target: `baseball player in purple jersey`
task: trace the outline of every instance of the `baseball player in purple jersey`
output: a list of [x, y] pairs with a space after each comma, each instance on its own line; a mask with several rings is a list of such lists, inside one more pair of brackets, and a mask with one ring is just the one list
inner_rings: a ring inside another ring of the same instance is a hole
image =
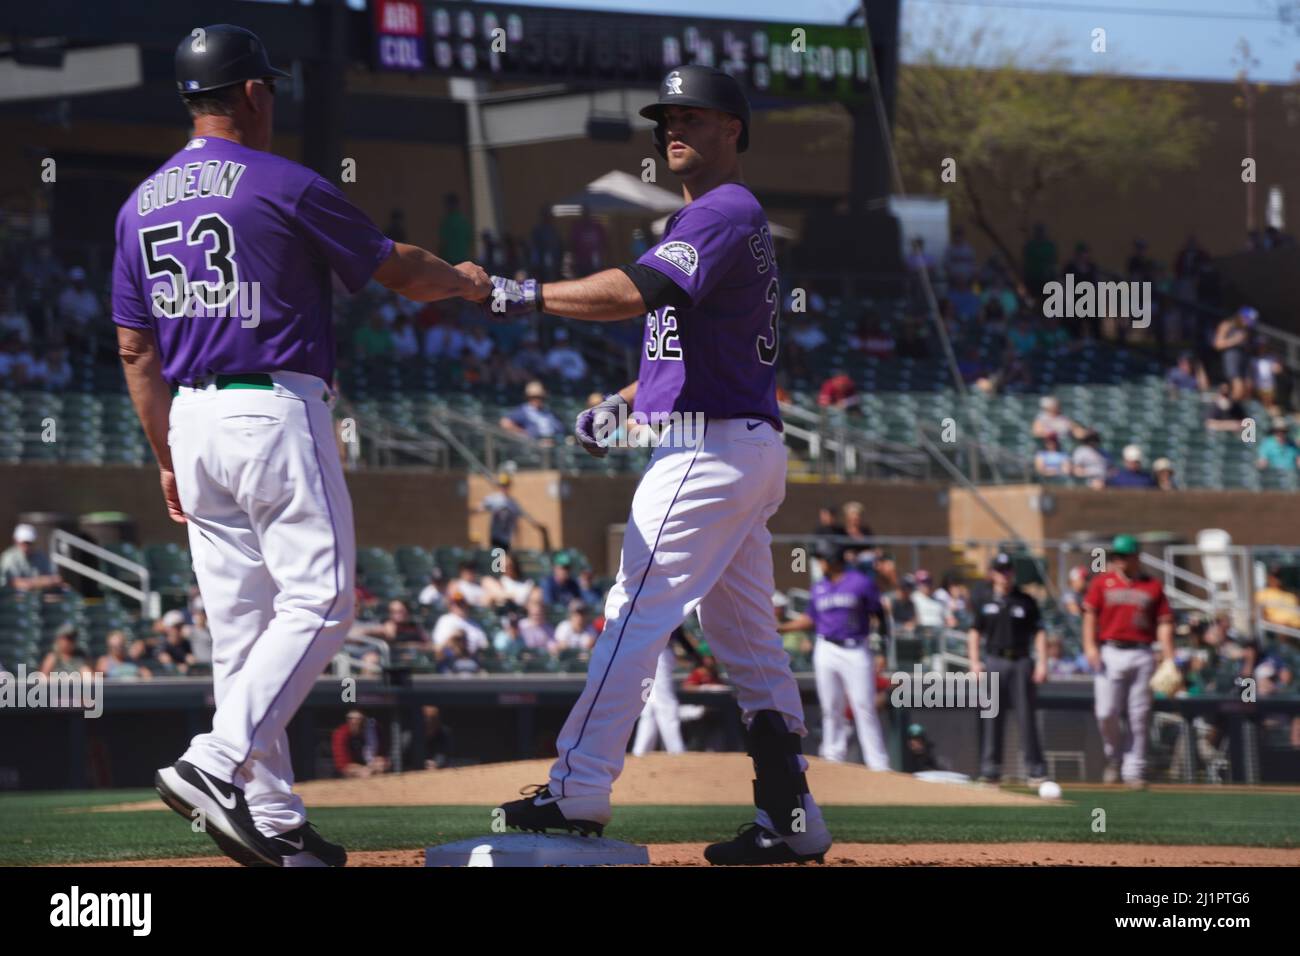
[[523, 799], [502, 805], [506, 825], [531, 830], [564, 829], [599, 834], [610, 818], [611, 786], [621, 771], [630, 733], [643, 707], [642, 692], [674, 627], [697, 610], [708, 641], [737, 691], [755, 772], [756, 819], [732, 840], [707, 847], [705, 857], [715, 865], [821, 861], [832, 840], [807, 784], [800, 740], [806, 734], [801, 699], [772, 616], [773, 567], [767, 521], [785, 497], [786, 457], [775, 390], [780, 293], [775, 256], [765, 214], [742, 180], [737, 154], [748, 146], [749, 108], [738, 82], [720, 70], [688, 65], [666, 75], [657, 102], [640, 111], [657, 122], [654, 144], [682, 183], [686, 205], [669, 219], [662, 240], [633, 264], [569, 282], [511, 281], [494, 277], [491, 309], [511, 315], [540, 311], [576, 319], [606, 322], [646, 315], [639, 379], [578, 418], [576, 435], [588, 452], [602, 457], [627, 408], [657, 436], [655, 452], [633, 499], [617, 580], [607, 599], [605, 628], [592, 654], [586, 686], [560, 733], [550, 780]]
[[285, 727], [346, 636], [353, 614], [355, 546], [350, 502], [335, 444], [330, 411], [334, 357], [330, 299], [331, 273], [354, 293], [372, 279], [415, 300], [485, 299], [491, 286], [484, 271], [469, 263], [453, 267], [423, 250], [389, 240], [331, 184], [308, 168], [270, 153], [276, 71], [256, 36], [236, 26], [218, 25], [196, 30], [181, 42], [176, 57], [178, 88], [194, 122], [194, 137], [131, 194], [117, 217], [112, 309], [128, 389], [159, 464], [163, 495], [173, 520], [186, 524], [194, 569], [212, 632], [216, 710], [211, 731], [195, 737], [181, 760], [157, 773], [154, 783], [166, 804], [204, 827], [226, 854], [247, 865], [344, 865], [346, 853], [312, 829], [294, 785]]
[[873, 618], [883, 625], [886, 619], [875, 582], [870, 576], [846, 564], [846, 547], [824, 540], [818, 542], [816, 556], [822, 565], [823, 576], [812, 588], [807, 613], [778, 626], [780, 632], [813, 630], [817, 639], [812, 656], [822, 718], [821, 757], [841, 763], [847, 758], [849, 723], [844, 709], [851, 709], [865, 763], [873, 770], [889, 770], [889, 759], [875, 705], [876, 690], [874, 657], [870, 644]]

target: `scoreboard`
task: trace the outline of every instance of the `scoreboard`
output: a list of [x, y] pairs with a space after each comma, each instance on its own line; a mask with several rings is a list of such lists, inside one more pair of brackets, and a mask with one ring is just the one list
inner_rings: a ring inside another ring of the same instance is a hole
[[751, 95], [838, 100], [848, 103], [862, 101], [869, 89], [868, 52], [862, 30], [854, 27], [643, 15], [492, 3], [427, 0], [372, 0], [374, 38], [373, 67], [380, 71], [428, 72], [457, 76], [562, 82], [578, 86], [617, 84], [656, 86], [667, 71], [685, 64], [717, 66], [737, 77]]

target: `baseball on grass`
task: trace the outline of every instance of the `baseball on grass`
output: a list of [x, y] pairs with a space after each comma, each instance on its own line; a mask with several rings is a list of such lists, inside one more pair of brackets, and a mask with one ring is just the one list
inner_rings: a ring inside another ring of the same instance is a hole
[[1038, 789], [1038, 794], [1042, 799], [1051, 800], [1059, 799], [1062, 794], [1061, 786], [1057, 783], [1049, 780], [1042, 783]]

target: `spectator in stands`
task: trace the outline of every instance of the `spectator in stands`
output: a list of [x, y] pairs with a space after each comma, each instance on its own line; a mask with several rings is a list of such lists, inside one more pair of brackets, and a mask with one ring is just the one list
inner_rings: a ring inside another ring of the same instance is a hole
[[553, 281], [559, 277], [564, 254], [563, 242], [554, 224], [554, 218], [549, 204], [545, 204], [540, 207], [538, 221], [530, 233], [530, 274], [543, 281]]
[[440, 607], [444, 602], [443, 587], [445, 575], [439, 566], [435, 566], [431, 569], [429, 581], [418, 594], [417, 601], [421, 607], [432, 608]]
[[372, 626], [365, 629], [366, 635], [381, 638], [391, 645], [427, 645], [429, 640], [420, 625], [412, 617], [410, 610], [404, 601], [397, 599], [388, 601], [386, 618], [377, 626]]
[[347, 713], [345, 721], [332, 732], [332, 753], [335, 770], [340, 776], [350, 778], [366, 778], [385, 773], [390, 769], [389, 760], [384, 754], [381, 744], [379, 723], [373, 718], [368, 718], [359, 710], [352, 710]]
[[1134, 240], [1134, 249], [1127, 261], [1127, 277], [1129, 281], [1148, 282], [1154, 282], [1156, 275], [1156, 264], [1147, 252], [1147, 244], [1145, 240], [1139, 238]]
[[432, 361], [458, 361], [463, 355], [468, 341], [459, 316], [452, 314], [445, 314], [443, 321], [429, 329], [424, 338], [423, 353], [426, 358]]
[[21, 591], [48, 591], [62, 588], [64, 584], [60, 576], [55, 572], [47, 555], [36, 547], [37, 531], [31, 524], [21, 523], [14, 528], [12, 546], [0, 554], [0, 586], [6, 586]]
[[434, 627], [432, 638], [435, 652], [441, 652], [454, 633], [463, 633], [467, 640], [467, 645], [471, 652], [475, 653], [489, 646], [488, 638], [482, 628], [472, 620], [470, 607], [462, 595], [458, 584], [453, 584], [448, 592], [448, 611], [439, 617]]
[[520, 346], [511, 357], [512, 383], [517, 384], [525, 384], [546, 373], [546, 358], [539, 346], [540, 339], [536, 331], [530, 330], [524, 333]]
[[933, 255], [926, 250], [924, 238], [918, 236], [911, 240], [910, 249], [905, 261], [909, 271], [915, 274], [920, 273], [923, 269], [933, 273], [937, 264]]
[[779, 590], [773, 592], [772, 601], [776, 624], [781, 635], [784, 649], [792, 658], [802, 659], [805, 664], [809, 661], [814, 649], [813, 633], [811, 629], [803, 630], [781, 630], [781, 626], [789, 621], [789, 600], [785, 594]]
[[1086, 565], [1077, 565], [1069, 569], [1067, 576], [1067, 589], [1061, 596], [1061, 606], [1067, 614], [1076, 619], [1081, 618], [1083, 612], [1082, 603], [1088, 580], [1088, 571]]
[[515, 434], [524, 435], [540, 443], [551, 444], [564, 435], [566, 428], [560, 420], [547, 406], [547, 393], [544, 385], [539, 381], [532, 381], [525, 387], [525, 402], [513, 412], [501, 418], [500, 427]]
[[506, 612], [498, 618], [499, 627], [492, 639], [492, 647], [500, 654], [506, 656], [517, 656], [526, 649], [520, 630], [521, 615], [515, 612]]
[[1071, 453], [1071, 470], [1074, 477], [1081, 479], [1091, 488], [1098, 489], [1104, 487], [1110, 466], [1109, 460], [1101, 448], [1101, 437], [1095, 429], [1087, 429], [1079, 439], [1079, 443]]
[[1036, 297], [1042, 295], [1043, 286], [1057, 278], [1057, 249], [1053, 240], [1049, 237], [1045, 226], [1040, 223], [1034, 225], [1031, 236], [1024, 246], [1023, 255], [1025, 284], [1031, 295]]
[[62, 290], [57, 301], [57, 310], [64, 335], [71, 340], [84, 345], [93, 342], [96, 324], [102, 313], [98, 298], [87, 286], [85, 269], [74, 267], [68, 273], [68, 286]]
[[1178, 486], [1175, 477], [1175, 469], [1170, 459], [1162, 457], [1153, 462], [1152, 472], [1157, 490], [1168, 491], [1177, 490]]
[[575, 651], [582, 655], [589, 653], [598, 635], [591, 621], [588, 607], [582, 600], [576, 599], [569, 602], [568, 609], [568, 616], [556, 626], [553, 638], [556, 652]]
[[1252, 329], [1258, 320], [1258, 311], [1248, 306], [1242, 306], [1232, 315], [1222, 320], [1217, 326], [1214, 337], [1213, 346], [1219, 356], [1223, 377], [1229, 385], [1231, 398], [1236, 401], [1244, 401], [1248, 396], [1248, 351]]
[[473, 512], [489, 514], [489, 548], [509, 551], [512, 546], [519, 518], [527, 518], [521, 506], [509, 493], [513, 478], [509, 472], [503, 471], [497, 475], [497, 489], [486, 495]]
[[879, 582], [882, 593], [882, 602], [888, 610], [892, 626], [910, 632], [915, 625], [916, 613], [912, 598], [915, 588], [915, 579], [913, 574], [903, 574], [897, 581], [897, 588], [888, 588], [887, 582]]
[[1275, 418], [1272, 423], [1270, 435], [1260, 442], [1256, 465], [1261, 471], [1270, 470], [1293, 472], [1300, 466], [1300, 451], [1290, 434], [1286, 420], [1282, 418]]
[[1285, 407], [1289, 406], [1292, 385], [1290, 374], [1273, 347], [1262, 342], [1257, 344], [1255, 356], [1251, 360], [1249, 368], [1251, 388], [1255, 397], [1273, 414], [1280, 414]]
[[1060, 636], [1048, 634], [1046, 641], [1046, 666], [1048, 679], [1091, 673], [1086, 662], [1082, 662], [1076, 657], [1069, 657], [1064, 654], [1063, 642]]
[[926, 569], [920, 569], [914, 574], [915, 589], [910, 596], [915, 614], [915, 623], [917, 627], [937, 630], [949, 626], [955, 626], [955, 621], [952, 617], [949, 605], [937, 596], [932, 577]]
[[1218, 387], [1216, 395], [1206, 412], [1206, 428], [1216, 431], [1240, 431], [1247, 416], [1246, 410], [1240, 401], [1232, 397], [1230, 384], [1225, 382]]
[[417, 335], [411, 319], [403, 313], [399, 313], [394, 320], [390, 333], [390, 339], [392, 346], [392, 355], [399, 360], [407, 360], [419, 356], [421, 352], [421, 344]]
[[838, 373], [826, 379], [820, 387], [817, 400], [819, 405], [825, 408], [843, 410], [857, 407], [859, 400], [857, 385], [848, 373]]
[[1266, 586], [1256, 591], [1254, 599], [1264, 621], [1294, 629], [1300, 629], [1300, 599], [1293, 593], [1283, 587], [1279, 566], [1272, 566], [1267, 569]]
[[1034, 470], [1039, 476], [1048, 478], [1067, 477], [1071, 474], [1070, 456], [1060, 449], [1060, 442], [1056, 434], [1049, 434], [1043, 439], [1044, 447], [1036, 452], [1034, 459]]
[[968, 288], [974, 278], [978, 265], [975, 250], [966, 238], [963, 226], [956, 226], [953, 231], [952, 237], [944, 255], [944, 271], [949, 285], [955, 288], [962, 289]]
[[53, 641], [52, 650], [46, 654], [40, 665], [40, 673], [47, 676], [53, 674], [77, 674], [88, 676], [93, 672], [86, 654], [78, 643], [78, 630], [74, 624], [66, 623], [57, 630]]
[[472, 258], [472, 227], [468, 219], [461, 210], [459, 197], [453, 193], [447, 193], [444, 198], [444, 213], [439, 228], [439, 242], [438, 255], [449, 263], [460, 263]]
[[391, 357], [394, 353], [394, 343], [392, 335], [379, 311], [374, 311], [369, 316], [366, 323], [354, 333], [353, 342], [356, 358], [363, 361]]
[[602, 269], [607, 259], [607, 235], [603, 226], [592, 216], [589, 208], [583, 204], [579, 217], [571, 229], [569, 246], [572, 253], [574, 277], [584, 277]]
[[163, 615], [161, 622], [163, 637], [163, 644], [157, 656], [160, 663], [178, 674], [185, 675], [196, 661], [192, 646], [186, 636], [185, 615], [183, 611], [174, 609]]
[[547, 602], [540, 591], [534, 591], [530, 596], [526, 608], [526, 617], [519, 623], [519, 634], [526, 649], [537, 654], [549, 653], [553, 647], [554, 631], [549, 622], [547, 615]]
[[195, 664], [211, 666], [212, 661], [212, 636], [209, 629], [207, 614], [201, 599], [193, 603], [191, 612], [193, 620], [188, 636]]
[[575, 382], [582, 380], [587, 374], [587, 365], [582, 355], [571, 343], [568, 330], [564, 328], [557, 328], [554, 334], [554, 343], [546, 357], [546, 365], [548, 370], [566, 381]]
[[561, 551], [554, 555], [550, 574], [542, 583], [542, 595], [548, 607], [567, 606], [571, 600], [581, 599], [580, 589], [571, 572], [572, 559], [568, 553]]
[[459, 561], [457, 576], [452, 585], [462, 601], [472, 608], [480, 608], [487, 607], [489, 602], [487, 593], [478, 574], [475, 562], [469, 559]]
[[152, 670], [132, 660], [128, 652], [128, 638], [123, 630], [113, 630], [106, 637], [106, 652], [96, 663], [95, 670], [104, 674], [106, 679], [116, 680], [125, 679], [150, 679], [153, 675]]
[[825, 332], [816, 321], [814, 316], [808, 312], [803, 312], [794, 322], [789, 334], [790, 340], [799, 349], [805, 352], [814, 351], [827, 343], [828, 339]]
[[0, 295], [0, 338], [12, 336], [25, 344], [31, 343], [33, 339], [31, 322], [25, 311], [19, 305], [16, 286], [7, 284]]
[[709, 652], [707, 646], [702, 643], [698, 648], [701, 655], [698, 666], [689, 673], [682, 683], [683, 689], [707, 689], [722, 688], [726, 686], [720, 675], [716, 659]]
[[1176, 365], [1168, 370], [1166, 377], [1166, 382], [1172, 396], [1176, 396], [1181, 393], [1198, 393], [1205, 390], [1207, 385], [1203, 371], [1195, 361], [1194, 356], [1189, 352], [1184, 352], [1179, 355]]
[[1038, 336], [1039, 348], [1043, 354], [1051, 356], [1059, 356], [1073, 350], [1074, 344], [1069, 333], [1063, 326], [1059, 318], [1053, 315], [1046, 317]]
[[604, 608], [604, 592], [596, 583], [594, 573], [589, 567], [584, 567], [578, 571], [577, 580], [580, 600], [589, 607], [596, 608]]
[[1034, 419], [1031, 428], [1032, 437], [1042, 440], [1053, 434], [1061, 444], [1070, 436], [1081, 442], [1088, 429], [1062, 413], [1059, 398], [1049, 395], [1040, 399], [1039, 406], [1040, 410]]
[[1123, 449], [1122, 456], [1123, 466], [1110, 477], [1107, 482], [1108, 487], [1143, 489], [1152, 489], [1156, 487], [1156, 483], [1151, 474], [1143, 469], [1144, 457], [1141, 447], [1135, 444], [1129, 444]]
[[452, 735], [442, 718], [440, 708], [431, 704], [422, 705], [424, 748], [424, 769], [440, 769], [447, 766], [450, 760], [452, 751]]
[[127, 653], [129, 659], [139, 667], [147, 670], [156, 675], [162, 671], [163, 666], [159, 660], [154, 640], [149, 637], [144, 638], [138, 638], [130, 642]]
[[1196, 286], [1203, 266], [1208, 260], [1207, 254], [1201, 249], [1195, 236], [1189, 235], [1184, 245], [1176, 255], [1174, 265], [1177, 293], [1180, 299], [1191, 300], [1196, 297]]
[[495, 348], [495, 343], [489, 334], [487, 328], [481, 324], [474, 324], [470, 329], [467, 339], [463, 348], [465, 353], [482, 363], [489, 362]]
[[443, 674], [467, 675], [479, 673], [482, 668], [469, 647], [468, 638], [462, 629], [452, 633], [439, 655], [437, 672]]
[[501, 572], [495, 576], [485, 578], [483, 582], [484, 590], [489, 603], [494, 607], [513, 607], [524, 608], [536, 585], [520, 571], [517, 559], [507, 551], [501, 558]]
[[825, 504], [819, 508], [817, 525], [813, 532], [813, 536], [838, 536], [844, 534], [844, 528], [837, 515], [837, 506]]

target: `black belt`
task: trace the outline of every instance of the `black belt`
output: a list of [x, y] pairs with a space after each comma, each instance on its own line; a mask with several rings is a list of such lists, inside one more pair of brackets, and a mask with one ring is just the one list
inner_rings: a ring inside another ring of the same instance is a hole
[[867, 646], [870, 641], [870, 637], [835, 639], [827, 637], [823, 635], [817, 635], [818, 638], [832, 644], [849, 649], [854, 649]]
[[1110, 646], [1125, 649], [1137, 649], [1152, 650], [1152, 642], [1109, 640], [1100, 640], [1101, 646]]
[[991, 650], [987, 653], [989, 657], [995, 657], [1013, 661], [1027, 658], [1031, 655], [1027, 649], [1022, 651], [1012, 650], [999, 651], [997, 650]]
[[206, 388], [210, 382], [215, 381], [215, 386], [218, 390], [231, 389], [252, 389], [271, 390], [275, 386], [270, 374], [262, 373], [247, 373], [243, 374], [219, 374], [213, 378], [200, 378], [191, 383], [178, 383], [173, 389], [173, 396], [179, 394], [180, 385], [196, 388]]

